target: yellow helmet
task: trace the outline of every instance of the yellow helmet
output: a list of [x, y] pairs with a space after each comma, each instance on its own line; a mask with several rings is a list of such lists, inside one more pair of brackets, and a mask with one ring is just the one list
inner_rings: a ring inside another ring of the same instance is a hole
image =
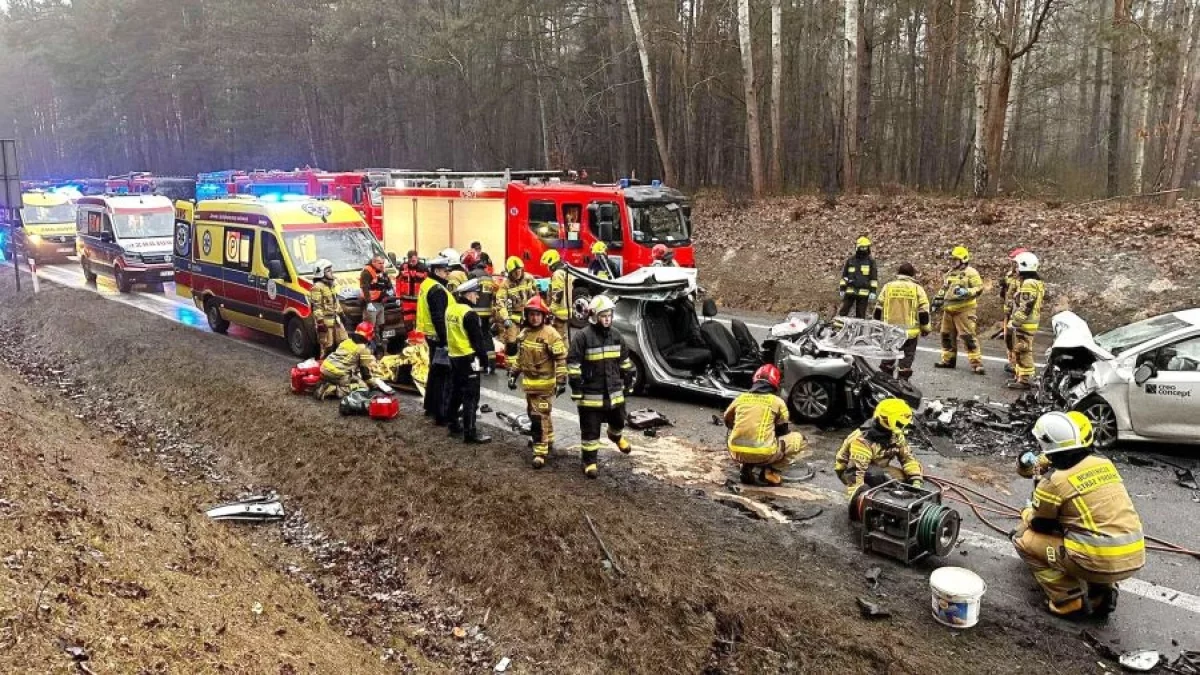
[[598, 241], [592, 245], [591, 250], [592, 255], [603, 255], [607, 253], [607, 247], [605, 243], [601, 241]]
[[554, 249], [549, 249], [541, 257], [541, 265], [548, 267], [552, 267], [561, 261], [561, 257], [558, 251]]
[[516, 256], [511, 256], [506, 260], [505, 267], [506, 271], [510, 273], [518, 269], [523, 269], [524, 265], [521, 259]]
[[913, 412], [908, 403], [898, 398], [886, 398], [878, 404], [874, 412], [874, 418], [883, 428], [893, 432], [902, 432], [912, 424], [913, 418]]
[[951, 253], [951, 257], [964, 263], [969, 262], [970, 258], [969, 250], [963, 246], [956, 246]]
[[457, 289], [459, 285], [466, 281], [468, 278], [467, 274], [461, 270], [456, 269], [450, 272], [447, 278], [447, 289], [453, 292]]
[[856, 247], [861, 248], [867, 248], [872, 245], [871, 240], [866, 236], [860, 236], [856, 241]]

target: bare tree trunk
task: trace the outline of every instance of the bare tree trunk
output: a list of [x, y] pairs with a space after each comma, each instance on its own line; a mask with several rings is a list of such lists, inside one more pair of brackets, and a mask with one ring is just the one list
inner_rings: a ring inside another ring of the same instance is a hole
[[988, 188], [990, 181], [987, 137], [989, 92], [991, 80], [991, 58], [993, 51], [990, 47], [991, 37], [991, 21], [990, 10], [985, 0], [976, 0], [975, 5], [976, 32], [974, 46], [975, 69], [975, 130], [973, 142], [973, 193], [975, 197], [988, 197]]
[[782, 68], [783, 64], [782, 49], [782, 0], [772, 0], [771, 9], [771, 42], [772, 64], [771, 97], [772, 156], [771, 181], [774, 188], [778, 190], [782, 187], [783, 181], [782, 158]]
[[639, 54], [648, 103], [654, 129], [660, 162], [663, 169], [663, 181], [669, 185], [674, 184], [675, 175], [672, 167], [667, 138], [655, 98], [655, 91], [646, 43], [636, 5], [636, 0], [626, 0], [627, 7], [630, 17]]
[[1153, 69], [1153, 58], [1154, 54], [1152, 38], [1154, 30], [1154, 17], [1152, 3], [1146, 0], [1142, 21], [1146, 26], [1142, 33], [1142, 43], [1140, 47], [1141, 65], [1139, 76], [1134, 129], [1134, 148], [1132, 164], [1133, 193], [1142, 194], [1147, 140], [1149, 136], [1148, 122], [1151, 88], [1154, 74]]
[[757, 196], [763, 194], [764, 183], [761, 134], [753, 61], [749, 4], [749, 0], [738, 0], [738, 31], [742, 65], [746, 116], [746, 130], [748, 141], [750, 171], [753, 194]]
[[[1179, 72], [1173, 104], [1170, 111], [1167, 128], [1167, 134], [1163, 148], [1163, 158], [1158, 177], [1155, 182], [1156, 191], [1163, 188], [1163, 179], [1169, 176], [1175, 163], [1174, 158], [1180, 147], [1181, 120], [1185, 119], [1184, 112], [1193, 70], [1193, 53], [1196, 49], [1192, 7], [1190, 3], [1183, 3], [1181, 20], [1182, 40], [1182, 48], [1179, 53]], [[1164, 171], [1168, 176], [1164, 176]]]
[[857, 126], [858, 112], [858, 54], [859, 32], [858, 0], [844, 0], [843, 53], [842, 141], [843, 153], [843, 185], [844, 191], [851, 194], [857, 192], [857, 168], [859, 151]]
[[1107, 152], [1107, 197], [1117, 196], [1119, 190], [1120, 176], [1119, 171], [1122, 130], [1121, 126], [1124, 106], [1125, 70], [1125, 44], [1124, 35], [1128, 9], [1125, 0], [1114, 0], [1112, 25], [1113, 33], [1110, 63], [1110, 101]]
[[[1200, 52], [1195, 39], [1193, 25], [1189, 25], [1190, 44], [1187, 83], [1179, 118], [1179, 127], [1177, 143], [1173, 153], [1173, 161], [1170, 169], [1169, 190], [1176, 190], [1181, 187], [1189, 153], [1192, 131], [1196, 122], [1197, 100], [1200, 96]], [[1169, 192], [1164, 198], [1164, 203], [1169, 207], [1174, 205], [1178, 197], [1178, 192]], [[1191, 22], [1195, 22], [1196, 16], [1194, 12], [1190, 12]]]

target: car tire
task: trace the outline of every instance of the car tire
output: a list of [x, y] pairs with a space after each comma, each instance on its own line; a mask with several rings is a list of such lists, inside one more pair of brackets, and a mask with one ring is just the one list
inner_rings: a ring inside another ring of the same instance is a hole
[[1119, 441], [1115, 412], [1110, 404], [1101, 397], [1093, 395], [1086, 398], [1075, 406], [1074, 410], [1083, 413], [1093, 424], [1093, 448], [1103, 451], [1110, 449], [1116, 445]]
[[304, 322], [297, 317], [291, 317], [287, 322], [285, 329], [285, 335], [290, 352], [298, 358], [307, 358], [314, 355], [314, 347], [315, 341], [309, 332]]
[[97, 276], [91, 268], [90, 264], [87, 258], [81, 256], [80, 262], [84, 277], [86, 282], [93, 284], [97, 282]]
[[114, 281], [120, 293], [130, 293], [133, 285], [126, 277], [120, 268], [114, 269]]
[[574, 304], [581, 299], [587, 300], [589, 303], [592, 296], [584, 291], [575, 295], [572, 299], [572, 304], [568, 309], [569, 313], [568, 324], [569, 328], [576, 330], [584, 328], [588, 325], [587, 319], [578, 317], [574, 309]]
[[230, 325], [229, 321], [224, 319], [220, 314], [220, 310], [218, 301], [214, 299], [209, 299], [205, 304], [205, 313], [209, 327], [214, 333], [223, 334], [227, 332]]
[[810, 377], [798, 381], [792, 388], [788, 397], [788, 404], [796, 422], [821, 426], [832, 424], [842, 413], [844, 404], [839, 395], [839, 388], [834, 380], [824, 377]]
[[646, 370], [641, 358], [634, 354], [630, 354], [630, 359], [633, 365], [634, 372], [632, 390], [634, 395], [642, 396], [646, 393], [648, 386], [646, 380]]

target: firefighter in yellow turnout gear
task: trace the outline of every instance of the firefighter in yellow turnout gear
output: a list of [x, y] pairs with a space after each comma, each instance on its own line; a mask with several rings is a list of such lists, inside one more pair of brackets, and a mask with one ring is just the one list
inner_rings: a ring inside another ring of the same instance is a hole
[[1017, 247], [1011, 250], [1008, 256], [1010, 263], [1010, 268], [1006, 273], [999, 285], [999, 293], [1002, 303], [1004, 322], [1003, 333], [1008, 363], [1005, 367], [1005, 372], [1010, 374], [1015, 373], [1016, 359], [1013, 349], [1013, 336], [1009, 326], [1013, 308], [1013, 303], [1021, 284], [1021, 279], [1017, 270], [1016, 257], [1022, 253], [1028, 252], [1026, 248]]
[[312, 287], [309, 294], [309, 298], [320, 352], [320, 358], [324, 358], [337, 346], [348, 338], [343, 322], [343, 312], [339, 301], [334, 291], [334, 281], [333, 263], [326, 259], [320, 259], [315, 264]]
[[1044, 452], [1042, 459], [1028, 454], [1020, 459], [1022, 474], [1045, 468], [1046, 472], [1037, 483], [1030, 506], [1022, 512], [1022, 522], [1011, 538], [1019, 554], [1047, 596], [1049, 610], [1056, 615], [1109, 614], [1116, 608], [1117, 582], [1130, 578], [1145, 565], [1145, 547], [1141, 522], [1116, 467], [1109, 459], [1092, 454], [1093, 430], [1087, 417], [1077, 412], [1048, 412], [1038, 419], [1031, 431]]
[[1030, 389], [1035, 372], [1033, 349], [1034, 340], [1039, 327], [1041, 311], [1044, 303], [1045, 287], [1038, 273], [1039, 263], [1037, 256], [1030, 252], [1025, 252], [1018, 255], [1015, 260], [1020, 280], [1020, 285], [1013, 299], [1012, 310], [1006, 329], [1012, 335], [1014, 364], [1014, 380], [1008, 383], [1008, 388], [1019, 389]]
[[363, 321], [355, 328], [355, 333], [341, 343], [335, 351], [322, 361], [320, 370], [322, 382], [314, 391], [314, 396], [320, 400], [334, 397], [341, 398], [353, 391], [367, 390], [368, 385], [385, 392], [389, 393], [393, 390], [384, 382], [386, 375], [369, 346], [374, 337], [374, 325]]
[[505, 263], [506, 276], [496, 289], [493, 311], [493, 317], [499, 331], [499, 336], [505, 346], [507, 358], [516, 355], [518, 338], [520, 331], [520, 322], [525, 306], [530, 299], [538, 295], [536, 279], [531, 275], [526, 273], [523, 262], [516, 256], [510, 256]]
[[782, 375], [776, 366], [767, 363], [754, 373], [751, 390], [738, 396], [724, 413], [724, 422], [729, 431], [727, 447], [733, 459], [741, 465], [740, 476], [741, 482], [748, 484], [764, 483], [775, 487], [783, 483], [783, 472], [807, 451], [807, 442], [801, 433], [789, 431], [789, 415], [786, 403], [777, 395]]
[[549, 309], [552, 315], [552, 325], [561, 336], [566, 337], [570, 314], [570, 309], [568, 305], [568, 281], [566, 267], [558, 251], [553, 249], [545, 252], [541, 259], [541, 263], [549, 269], [552, 273], [549, 290]]
[[[912, 424], [913, 412], [910, 406], [901, 399], [889, 398], [880, 402], [875, 409], [873, 417], [852, 433], [844, 440], [835, 457], [834, 471], [837, 476], [847, 487], [847, 494], [852, 497], [863, 486], [874, 487], [894, 479], [907, 481], [917, 487], [923, 486], [923, 469], [907, 443], [905, 432]], [[890, 466], [894, 458], [900, 463], [900, 467]]]
[[954, 368], [957, 360], [957, 341], [961, 338], [972, 370], [977, 374], [984, 374], [981, 349], [977, 334], [977, 299], [983, 288], [982, 279], [977, 270], [969, 264], [970, 254], [966, 247], [956, 246], [950, 254], [955, 266], [945, 277], [942, 287], [935, 297], [934, 306], [942, 308], [941, 334], [942, 360], [934, 365], [938, 368]]
[[[900, 359], [898, 377], [904, 380], [910, 379], [913, 373], [912, 366], [915, 359], [919, 337], [931, 333], [930, 316], [930, 306], [926, 291], [915, 281], [916, 269], [908, 262], [899, 265], [897, 278], [885, 284], [880, 293], [879, 302], [874, 311], [874, 319], [905, 329], [907, 337], [902, 349], [904, 356]], [[891, 376], [895, 367], [895, 361], [883, 361], [880, 368]]]
[[562, 337], [549, 323], [550, 311], [540, 297], [534, 297], [525, 307], [526, 328], [520, 333], [518, 355], [509, 361], [508, 389], [516, 389], [518, 376], [525, 395], [530, 418], [533, 455], [532, 465], [536, 469], [544, 467], [554, 439], [552, 416], [554, 398], [565, 390], [567, 383], [567, 347]]

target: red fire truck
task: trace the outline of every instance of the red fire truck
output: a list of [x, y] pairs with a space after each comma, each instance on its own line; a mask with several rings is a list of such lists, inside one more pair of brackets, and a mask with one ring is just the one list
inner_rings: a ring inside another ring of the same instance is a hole
[[462, 251], [477, 240], [501, 268], [504, 257], [519, 256], [534, 276], [549, 276], [539, 259], [546, 250], [557, 249], [568, 264], [585, 268], [592, 260], [591, 247], [599, 240], [607, 245], [609, 258], [623, 274], [652, 264], [651, 248], [660, 243], [673, 250], [675, 259], [681, 266], [694, 266], [689, 200], [679, 191], [659, 184], [639, 185], [626, 181], [609, 185], [587, 185], [569, 182], [563, 172], [536, 171], [518, 172], [387, 171], [371, 170], [365, 172], [375, 190], [370, 205], [382, 208], [382, 240], [386, 250], [400, 255], [413, 248], [426, 257], [448, 246]]
[[288, 195], [305, 195], [311, 197], [329, 197], [338, 199], [352, 206], [362, 216], [377, 238], [381, 238], [382, 213], [379, 207], [371, 202], [370, 185], [365, 174], [358, 172], [331, 173], [318, 169], [306, 168], [289, 171], [270, 170], [240, 171], [224, 171], [200, 174], [197, 191], [201, 198], [215, 198], [239, 194], [252, 195], [268, 201], [281, 201]]

